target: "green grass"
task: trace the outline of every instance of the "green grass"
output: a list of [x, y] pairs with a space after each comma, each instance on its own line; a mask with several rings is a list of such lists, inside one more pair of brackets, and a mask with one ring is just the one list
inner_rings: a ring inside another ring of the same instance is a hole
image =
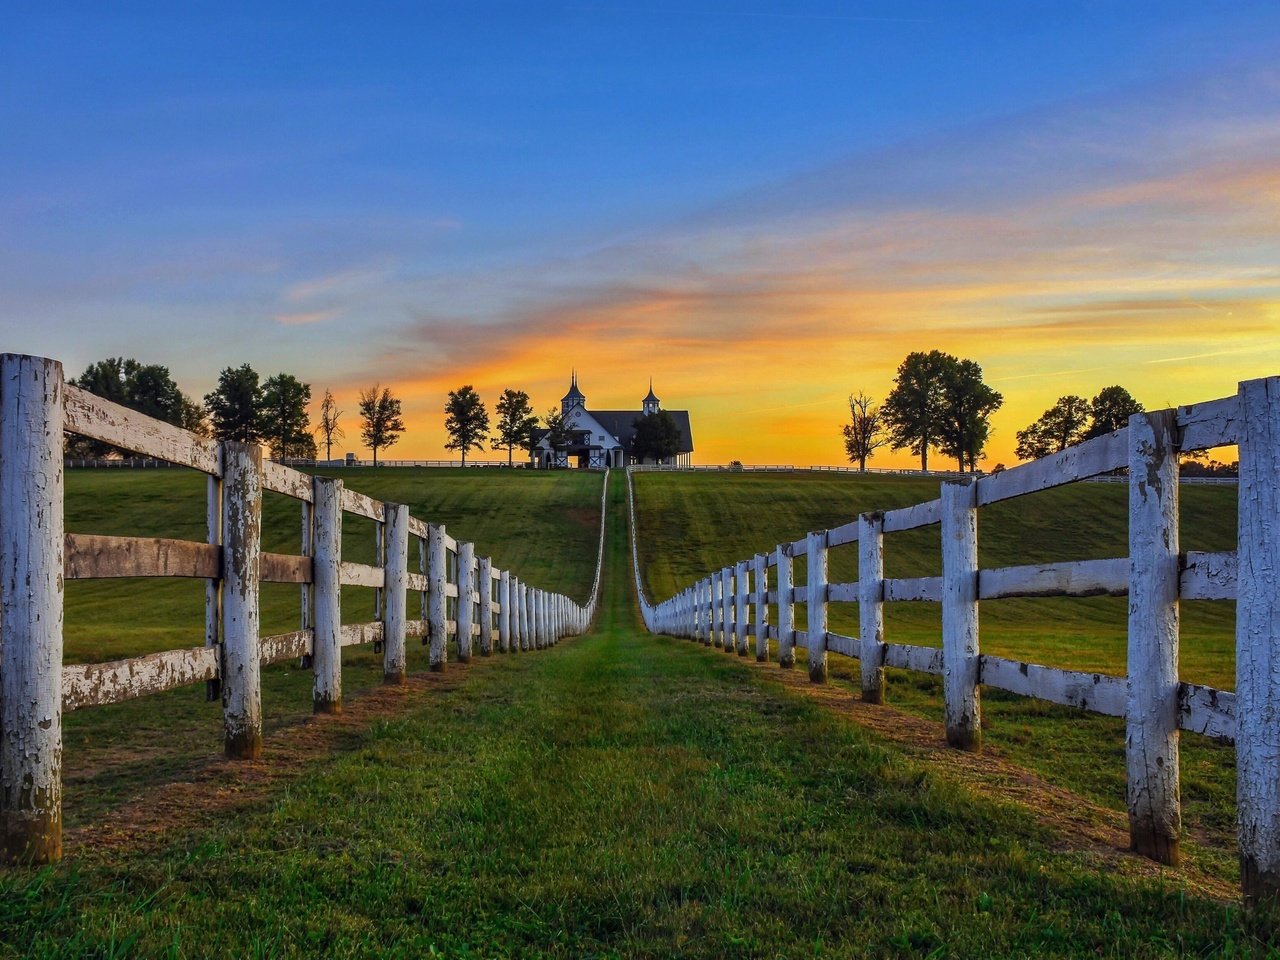
[[[797, 474], [640, 474], [634, 477], [641, 563], [647, 595], [656, 601], [723, 565], [802, 536], [808, 530], [836, 527], [866, 510], [895, 508], [938, 496], [938, 481], [884, 476], [832, 476]], [[983, 695], [984, 740], [1007, 756], [1097, 802], [1122, 810], [1124, 805], [1124, 722], [988, 689]], [[986, 567], [1127, 555], [1127, 490], [1124, 485], [1082, 483], [982, 508], [979, 520], [979, 563]], [[1044, 664], [1124, 676], [1126, 660], [1126, 598], [1002, 599], [981, 604], [981, 647], [984, 652]], [[1228, 875], [1234, 872], [1235, 784], [1233, 748], [1186, 734], [1182, 754], [1184, 818], [1190, 832], [1216, 849], [1197, 854]], [[1234, 690], [1234, 604], [1220, 600], [1182, 603], [1181, 674], [1188, 681]], [[1181, 490], [1181, 538], [1183, 550], [1231, 550], [1236, 539], [1236, 488], [1187, 485]], [[895, 578], [940, 574], [939, 535], [935, 527], [885, 536], [886, 574]], [[939, 646], [941, 610], [937, 604], [887, 603], [885, 638], [892, 642]], [[936, 677], [890, 670], [889, 697], [897, 705], [936, 719], [941, 716], [941, 685]], [[830, 550], [831, 581], [857, 580], [855, 543]], [[857, 604], [831, 604], [830, 630], [858, 636]], [[830, 660], [836, 681], [858, 686], [857, 662], [833, 655]], [[804, 560], [796, 559], [797, 580], [803, 582]], [[796, 623], [803, 628], [805, 609], [799, 605]]]
[[[359, 468], [340, 473], [349, 487], [374, 497], [409, 504], [416, 518], [445, 523], [454, 536], [475, 541], [478, 551], [531, 583], [586, 600], [594, 573], [599, 529], [601, 474], [588, 472]], [[178, 776], [221, 752], [220, 705], [204, 702], [203, 687], [181, 689], [108, 707], [76, 711], [65, 718], [67, 823], [72, 826], [93, 820], [140, 790]], [[204, 581], [123, 579], [67, 582], [64, 658], [68, 662], [95, 662], [203, 644]], [[67, 473], [66, 516], [68, 531], [123, 536], [156, 536], [204, 540], [205, 478], [189, 470], [163, 470], [72, 470]], [[311, 714], [311, 673], [287, 662], [263, 671], [264, 727], [269, 732], [300, 721]], [[301, 505], [280, 495], [268, 494], [264, 502], [263, 540], [266, 551], [297, 553], [300, 543]], [[262, 628], [264, 636], [298, 629], [301, 591], [295, 585], [262, 585]], [[343, 649], [345, 695], [382, 683], [381, 657], [365, 646]], [[374, 523], [348, 514], [344, 516], [344, 558], [362, 562], [374, 560]], [[347, 587], [342, 591], [344, 623], [373, 620], [373, 590]], [[408, 647], [409, 670], [426, 668], [426, 648], [413, 641]], [[409, 616], [416, 616], [420, 594], [409, 594]]]
[[81, 850], [59, 867], [0, 873], [0, 954], [54, 956], [433, 956], [488, 957], [1072, 956], [1263, 955], [1274, 928], [1151, 879], [1100, 870], [1091, 856], [1060, 851], [1058, 838], [1015, 807], [992, 802], [903, 757], [860, 728], [736, 660], [686, 643], [641, 635], [631, 598], [622, 525], [624, 486], [613, 487], [603, 609], [596, 633], [536, 655], [494, 658], [451, 689], [430, 690], [301, 777], [210, 827], [169, 833], [154, 845], [121, 851]]

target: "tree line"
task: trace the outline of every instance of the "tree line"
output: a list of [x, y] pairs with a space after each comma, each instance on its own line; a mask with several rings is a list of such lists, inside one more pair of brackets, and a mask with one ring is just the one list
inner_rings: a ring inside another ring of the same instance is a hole
[[[881, 405], [863, 390], [849, 396], [850, 421], [841, 427], [846, 457], [865, 473], [867, 461], [881, 448], [908, 449], [920, 458], [921, 470], [927, 470], [930, 449], [956, 460], [958, 471], [975, 472], [991, 434], [990, 418], [1005, 402], [1002, 395], [983, 382], [980, 364], [935, 350], [908, 354], [898, 368], [893, 387]], [[1038, 419], [1016, 434], [1018, 458], [1035, 459], [1056, 453], [1072, 445], [1125, 427], [1130, 416], [1144, 409], [1121, 385], [1104, 387], [1091, 401], [1076, 395], [1063, 396]]]

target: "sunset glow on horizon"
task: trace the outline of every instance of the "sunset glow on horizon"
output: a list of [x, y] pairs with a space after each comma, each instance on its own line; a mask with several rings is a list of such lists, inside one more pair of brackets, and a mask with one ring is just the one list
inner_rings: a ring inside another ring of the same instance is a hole
[[[905, 354], [935, 348], [977, 361], [1004, 398], [982, 466], [1014, 462], [1015, 435], [1064, 393], [1087, 396], [1119, 383], [1150, 409], [1233, 394], [1239, 381], [1280, 371], [1280, 10], [1246, 3], [1213, 19], [1197, 5], [1085, 6], [1080, 17], [1000, 3], [962, 10], [940, 3], [888, 8], [796, 4], [785, 19], [763, 3], [724, 16], [624, 8], [436, 7], [305, 24], [279, 10], [225, 23], [94, 13], [95, 43], [67, 42], [65, 20], [30, 14], [6, 44], [4, 128], [23, 133], [0, 147], [1, 349], [57, 357], [74, 377], [91, 361], [117, 354], [168, 365], [186, 393], [202, 398], [223, 367], [248, 362], [265, 376], [284, 370], [339, 398], [348, 449], [359, 453], [355, 393], [378, 381], [403, 398], [408, 429], [387, 459], [443, 459], [445, 394], [472, 383], [491, 408], [504, 387], [527, 390], [538, 414], [559, 403], [575, 367], [589, 408], [638, 409], [651, 377], [664, 407], [690, 410], [697, 463], [840, 464], [847, 395], [861, 389], [882, 401]], [[919, 466], [910, 452], [883, 449], [871, 466]], [[283, 35], [294, 42], [278, 63], [254, 59]]]

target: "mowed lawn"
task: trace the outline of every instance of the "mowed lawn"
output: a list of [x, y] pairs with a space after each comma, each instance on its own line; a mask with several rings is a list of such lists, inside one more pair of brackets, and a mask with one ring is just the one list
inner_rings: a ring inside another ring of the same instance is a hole
[[[455, 537], [476, 542], [478, 552], [529, 582], [586, 601], [595, 569], [603, 477], [600, 473], [477, 469], [357, 468], [338, 472], [348, 487], [379, 499], [407, 503], [417, 518], [445, 524]], [[220, 705], [206, 702], [203, 687], [177, 689], [136, 701], [68, 713], [64, 725], [68, 824], [88, 822], [146, 786], [171, 779], [221, 751]], [[205, 581], [175, 579], [68, 581], [66, 594], [65, 659], [69, 662], [102, 661], [203, 644]], [[205, 536], [205, 476], [176, 469], [68, 470], [65, 515], [68, 531], [123, 536], [159, 536], [202, 541]], [[300, 721], [311, 714], [311, 674], [289, 661], [263, 670], [263, 722], [268, 732]], [[283, 496], [268, 493], [264, 498], [263, 548], [273, 552], [298, 553], [301, 535], [301, 504]], [[300, 588], [292, 585], [263, 584], [262, 632], [266, 635], [299, 629]], [[368, 646], [343, 648], [345, 695], [382, 684], [381, 658]], [[374, 523], [347, 513], [344, 517], [344, 558], [367, 563], [374, 559]], [[373, 590], [343, 587], [343, 622], [355, 623], [373, 620]], [[409, 670], [426, 669], [426, 647], [413, 640], [408, 647]], [[409, 594], [410, 617], [417, 617], [421, 595]]]
[[[894, 508], [938, 497], [939, 481], [886, 475], [760, 474], [642, 474], [634, 476], [641, 567], [648, 596], [656, 601], [721, 566], [802, 537], [808, 530], [833, 528], [868, 510]], [[1113, 809], [1124, 806], [1124, 738], [1122, 721], [986, 689], [983, 704], [984, 737], [989, 745], [1051, 779]], [[1080, 483], [982, 508], [978, 516], [979, 562], [982, 567], [1127, 556], [1127, 488], [1124, 484]], [[1127, 598], [1087, 598], [1021, 598], [982, 602], [980, 617], [982, 651], [1031, 662], [1118, 675], [1125, 674]], [[1190, 837], [1206, 844], [1192, 854], [1227, 876], [1234, 872], [1234, 749], [1197, 736], [1182, 736], [1183, 813]], [[1225, 600], [1182, 603], [1181, 675], [1188, 681], [1234, 690], [1234, 604]], [[1184, 485], [1181, 490], [1180, 530], [1182, 550], [1233, 550], [1236, 542], [1236, 487]], [[937, 526], [885, 535], [885, 574], [894, 578], [941, 574]], [[940, 646], [940, 607], [933, 603], [892, 603], [885, 606], [885, 636], [888, 641]], [[889, 672], [889, 701], [933, 719], [942, 716], [940, 679], [897, 670]], [[857, 580], [857, 545], [853, 544], [829, 551], [831, 582]], [[857, 604], [830, 604], [830, 630], [858, 636]], [[858, 662], [832, 654], [830, 661], [837, 682], [858, 684]], [[796, 582], [804, 582], [804, 558], [795, 560]], [[806, 610], [797, 606], [797, 626], [803, 629]]]
[[0, 952], [41, 956], [877, 957], [1265, 955], [1272, 928], [1142, 871], [1100, 868], [1095, 854], [1064, 849], [1062, 838], [1014, 805], [996, 803], [897, 753], [843, 717], [734, 658], [684, 642], [644, 636], [636, 621], [623, 534], [625, 489], [612, 487], [604, 605], [596, 631], [538, 654], [491, 658], [470, 668], [458, 684], [407, 696], [401, 711], [352, 736], [345, 748], [214, 821], [117, 847], [81, 847], [56, 868], [0, 872]]

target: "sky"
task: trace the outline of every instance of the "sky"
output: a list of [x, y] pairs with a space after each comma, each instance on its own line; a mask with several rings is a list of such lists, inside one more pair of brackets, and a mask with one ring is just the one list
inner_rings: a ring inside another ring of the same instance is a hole
[[[491, 406], [505, 387], [527, 390], [540, 413], [557, 404], [575, 367], [590, 408], [637, 408], [651, 378], [665, 407], [691, 410], [697, 462], [839, 464], [850, 392], [884, 398], [906, 353], [936, 348], [976, 360], [1006, 403], [995, 416], [985, 466], [1014, 462], [1015, 434], [1064, 394], [1090, 395], [1119, 382], [1151, 409], [1233, 394], [1239, 381], [1280, 371], [1280, 3], [1083, 2], [487, 2], [364, 4], [42, 4], [7, 11], [0, 45], [0, 349], [59, 358], [72, 377], [101, 357], [122, 355], [167, 365], [186, 393], [203, 397], [224, 367], [248, 362], [264, 376], [283, 370], [339, 397], [349, 449], [360, 453], [354, 396], [376, 382], [403, 398], [408, 430], [389, 458], [443, 458], [443, 406], [448, 390], [472, 383]], [[872, 466], [911, 466], [909, 452], [882, 450]]]

